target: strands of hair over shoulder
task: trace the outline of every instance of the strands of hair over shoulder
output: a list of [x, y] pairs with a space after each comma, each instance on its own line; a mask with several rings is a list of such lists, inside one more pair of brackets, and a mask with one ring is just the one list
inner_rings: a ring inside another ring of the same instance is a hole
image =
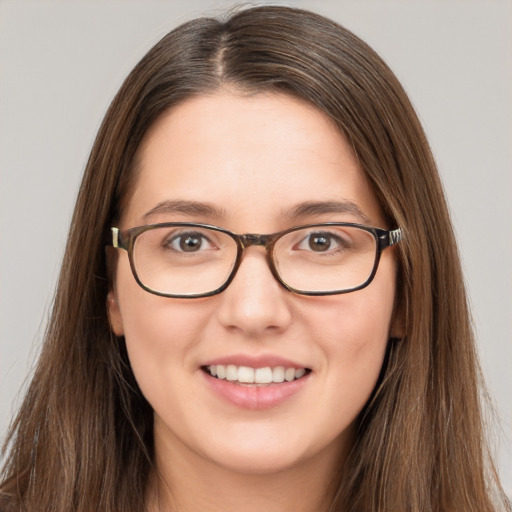
[[398, 307], [404, 319], [405, 339], [391, 341], [378, 387], [357, 421], [357, 436], [348, 459], [334, 480], [331, 511], [487, 512], [510, 509], [488, 454], [481, 412], [481, 381], [459, 259], [443, 191], [426, 138], [409, 100], [394, 75], [372, 49], [346, 29], [316, 14], [291, 8], [267, 6], [238, 11], [223, 20], [204, 18], [186, 23], [163, 38], [130, 73], [107, 112], [88, 161], [72, 221], [71, 230], [44, 345], [32, 382], [4, 447], [5, 462], [0, 489], [8, 511], [105, 511], [142, 512], [145, 508], [145, 492], [153, 467], [153, 415], [131, 372], [123, 339], [111, 335], [106, 307], [109, 279], [104, 244], [105, 231], [120, 215], [137, 175], [137, 150], [147, 131], [168, 109], [190, 97], [229, 87], [248, 95], [263, 92], [285, 93], [306, 101], [327, 114], [349, 141], [390, 225], [400, 227], [405, 237], [398, 247]]

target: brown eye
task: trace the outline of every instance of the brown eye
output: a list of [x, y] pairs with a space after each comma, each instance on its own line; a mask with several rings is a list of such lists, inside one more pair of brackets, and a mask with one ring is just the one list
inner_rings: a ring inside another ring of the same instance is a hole
[[191, 252], [196, 251], [201, 248], [201, 240], [199, 236], [191, 235], [193, 236], [181, 237], [179, 239], [179, 243], [180, 249], [186, 252]]
[[347, 234], [340, 230], [324, 231], [313, 231], [305, 230], [303, 231], [298, 231], [296, 236], [300, 236], [300, 240], [294, 245], [294, 249], [302, 251], [311, 255], [314, 254], [321, 254], [330, 255], [345, 251], [351, 246], [351, 242]]
[[326, 233], [320, 233], [316, 234], [313, 234], [309, 237], [308, 242], [310, 249], [316, 252], [321, 252], [326, 251], [330, 249], [332, 244], [332, 236]]
[[174, 251], [188, 253], [192, 253], [211, 248], [211, 244], [207, 238], [201, 233], [190, 232], [188, 233], [183, 233], [174, 236], [166, 240], [162, 245]]

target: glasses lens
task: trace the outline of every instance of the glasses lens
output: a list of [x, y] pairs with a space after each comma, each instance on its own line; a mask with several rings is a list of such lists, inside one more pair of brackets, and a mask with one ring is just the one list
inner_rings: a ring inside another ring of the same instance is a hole
[[133, 261], [136, 273], [141, 283], [146, 287], [155, 292], [172, 295], [194, 295], [208, 293], [222, 286], [228, 278], [236, 261], [237, 247], [236, 242], [228, 235], [220, 231], [196, 226], [170, 226], [150, 229], [142, 233], [136, 238], [133, 249]]
[[369, 279], [375, 265], [377, 250], [377, 242], [373, 233], [359, 228], [348, 226], [328, 226], [324, 225], [300, 229], [286, 234], [277, 241], [274, 250], [274, 259], [276, 268], [282, 280], [289, 286], [297, 291], [312, 292], [339, 292], [359, 287]]

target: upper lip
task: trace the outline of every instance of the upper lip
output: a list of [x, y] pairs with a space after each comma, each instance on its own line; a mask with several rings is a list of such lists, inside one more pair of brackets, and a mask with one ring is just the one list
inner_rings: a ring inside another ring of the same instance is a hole
[[229, 356], [219, 357], [207, 361], [201, 366], [222, 365], [226, 365], [245, 366], [254, 368], [273, 367], [282, 366], [286, 368], [308, 368], [303, 364], [277, 355], [267, 354], [259, 355], [257, 356], [245, 354], [234, 354]]

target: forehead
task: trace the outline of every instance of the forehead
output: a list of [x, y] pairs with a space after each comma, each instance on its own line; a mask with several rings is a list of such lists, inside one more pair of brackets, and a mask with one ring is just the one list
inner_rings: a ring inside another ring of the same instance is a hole
[[381, 220], [378, 206], [352, 149], [332, 121], [322, 112], [303, 101], [282, 94], [258, 94], [249, 96], [225, 91], [192, 98], [174, 107], [162, 116], [148, 132], [139, 150], [137, 175], [125, 211], [123, 226], [141, 224], [145, 214], [163, 201], [189, 201], [212, 204], [224, 215], [247, 219], [252, 218], [252, 225], [259, 219], [263, 223], [300, 203], [346, 201], [358, 205], [368, 218], [378, 224]]

